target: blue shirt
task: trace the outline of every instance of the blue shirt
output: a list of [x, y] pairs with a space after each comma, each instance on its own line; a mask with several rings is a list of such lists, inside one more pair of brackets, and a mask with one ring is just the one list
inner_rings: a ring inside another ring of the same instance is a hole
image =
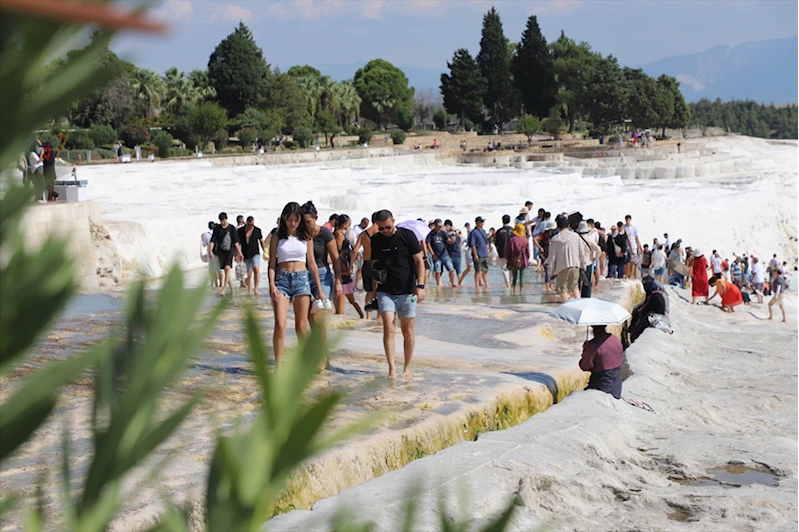
[[475, 228], [470, 232], [468, 242], [469, 247], [476, 246], [476, 250], [478, 258], [488, 258], [488, 239], [487, 234], [483, 228]]
[[448, 237], [447, 232], [443, 230], [437, 231], [431, 231], [428, 235], [426, 240], [433, 252], [439, 260], [445, 258], [449, 257], [447, 249], [447, 243]]
[[461, 257], [461, 238], [457, 234], [457, 233], [453, 231], [447, 235], [448, 238], [455, 237], [455, 241], [452, 245], [448, 243], [446, 247], [450, 257]]

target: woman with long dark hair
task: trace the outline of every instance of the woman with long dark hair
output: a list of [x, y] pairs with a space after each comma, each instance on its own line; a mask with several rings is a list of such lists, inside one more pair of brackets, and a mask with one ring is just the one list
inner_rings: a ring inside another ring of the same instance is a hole
[[363, 311], [354, 298], [354, 292], [355, 282], [352, 276], [352, 268], [350, 262], [353, 250], [355, 238], [351, 228], [351, 220], [349, 216], [345, 214], [341, 214], [337, 218], [335, 225], [335, 238], [340, 258], [341, 276], [343, 295], [337, 299], [336, 303], [337, 313], [344, 314], [345, 307], [344, 300], [345, 297], [356, 310], [361, 320], [364, 316]]
[[269, 277], [270, 294], [272, 299], [275, 323], [273, 338], [275, 365], [279, 365], [284, 349], [289, 303], [293, 303], [295, 315], [295, 330], [299, 340], [307, 335], [309, 309], [311, 304], [311, 277], [322, 299], [326, 299], [322, 286], [314, 254], [313, 240], [304, 219], [302, 209], [298, 203], [290, 202], [283, 208], [276, 237], [270, 240]]

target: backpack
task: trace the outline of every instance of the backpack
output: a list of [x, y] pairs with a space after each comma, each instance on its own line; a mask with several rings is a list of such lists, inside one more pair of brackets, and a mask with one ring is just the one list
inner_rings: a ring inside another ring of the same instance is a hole
[[225, 235], [220, 243], [220, 248], [224, 251], [229, 251], [231, 248], [231, 239], [230, 232], [229, 230], [225, 230]]

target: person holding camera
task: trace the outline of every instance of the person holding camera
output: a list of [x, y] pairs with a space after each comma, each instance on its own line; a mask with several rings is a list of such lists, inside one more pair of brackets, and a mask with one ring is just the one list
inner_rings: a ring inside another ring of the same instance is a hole
[[395, 365], [395, 316], [399, 316], [404, 342], [404, 378], [411, 378], [411, 362], [415, 345], [414, 324], [416, 304], [423, 301], [425, 296], [424, 285], [425, 271], [422, 250], [419, 240], [413, 231], [396, 226], [392, 213], [386, 209], [375, 213], [374, 220], [378, 230], [371, 240], [372, 277], [375, 283], [367, 298], [367, 302], [377, 299], [383, 326], [383, 343], [389, 368], [388, 379], [396, 378]]

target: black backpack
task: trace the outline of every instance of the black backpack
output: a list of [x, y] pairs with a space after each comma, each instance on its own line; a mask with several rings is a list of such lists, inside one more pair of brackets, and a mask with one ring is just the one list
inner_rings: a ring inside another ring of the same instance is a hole
[[506, 254], [507, 246], [512, 235], [511, 228], [504, 226], [495, 232], [495, 245], [497, 249], [498, 254], [500, 258], [506, 258]]

